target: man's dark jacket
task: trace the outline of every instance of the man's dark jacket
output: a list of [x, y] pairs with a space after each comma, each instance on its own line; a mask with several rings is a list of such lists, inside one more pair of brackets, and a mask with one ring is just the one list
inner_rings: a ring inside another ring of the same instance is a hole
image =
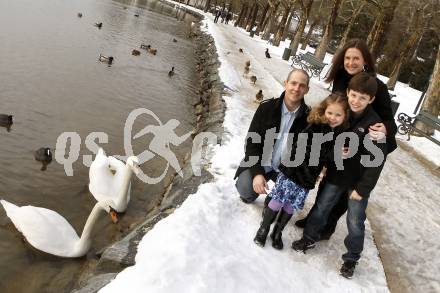
[[[236, 178], [245, 170], [249, 168], [253, 178], [257, 175], [264, 175], [265, 173], [263, 166], [261, 166], [261, 162], [263, 151], [263, 147], [265, 139], [266, 131], [275, 127], [277, 134], [280, 129], [282, 108], [285, 92], [283, 92], [279, 98], [266, 100], [262, 102], [256, 111], [250, 125], [248, 132], [257, 134], [261, 137], [260, 143], [253, 143], [249, 135], [246, 139], [245, 150], [245, 156], [244, 161], [247, 162], [251, 156], [257, 156], [259, 161], [251, 167], [242, 167], [243, 160], [236, 172], [234, 178]], [[307, 116], [310, 110], [303, 99], [293, 122], [289, 132], [295, 134], [293, 141], [294, 144], [298, 135], [307, 125]], [[272, 143], [272, 148], [275, 144], [276, 140]]]

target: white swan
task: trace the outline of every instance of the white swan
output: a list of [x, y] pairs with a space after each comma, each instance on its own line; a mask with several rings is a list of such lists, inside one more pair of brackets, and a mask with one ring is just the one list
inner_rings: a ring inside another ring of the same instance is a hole
[[138, 164], [138, 158], [134, 156], [128, 157], [126, 164], [111, 156], [107, 157], [103, 149], [101, 147], [96, 156], [89, 169], [89, 189], [90, 191], [97, 201], [103, 201], [112, 200], [111, 208], [115, 210], [110, 212], [112, 219], [115, 215], [115, 211], [121, 213], [126, 210], [130, 197], [131, 184], [130, 183], [132, 173], [138, 174], [140, 171]]
[[88, 251], [91, 245], [91, 234], [93, 227], [97, 220], [101, 210], [110, 211], [110, 202], [97, 202], [89, 215], [80, 238], [66, 219], [54, 211], [49, 209], [31, 206], [25, 206], [19, 207], [5, 200], [0, 200], [8, 216], [16, 227], [24, 236], [29, 243], [37, 249], [56, 256], [73, 258], [85, 255]]

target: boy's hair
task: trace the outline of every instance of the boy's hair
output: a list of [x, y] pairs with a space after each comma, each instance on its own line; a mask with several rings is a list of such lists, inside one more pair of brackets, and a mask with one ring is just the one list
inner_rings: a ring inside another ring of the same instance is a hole
[[377, 82], [375, 77], [365, 72], [361, 72], [352, 77], [348, 85], [348, 90], [353, 90], [360, 93], [370, 95], [368, 96], [373, 97], [376, 95], [377, 89]]
[[332, 93], [322, 101], [320, 103], [318, 106], [312, 108], [307, 118], [307, 122], [313, 124], [323, 124], [328, 122], [325, 116], [325, 111], [330, 104], [339, 103], [342, 107], [345, 115], [344, 120], [341, 126], [344, 129], [348, 127], [348, 121], [350, 110], [347, 97], [339, 93]]

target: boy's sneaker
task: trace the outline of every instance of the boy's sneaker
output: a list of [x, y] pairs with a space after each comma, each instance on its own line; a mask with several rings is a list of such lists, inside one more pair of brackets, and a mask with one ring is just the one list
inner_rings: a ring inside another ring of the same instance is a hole
[[304, 253], [309, 249], [314, 248], [315, 246], [315, 242], [312, 240], [311, 240], [304, 237], [292, 243], [292, 249], [296, 250], [297, 251], [301, 251]]
[[351, 279], [353, 276], [355, 268], [357, 264], [357, 262], [353, 261], [345, 261], [342, 266], [340, 270], [340, 275], [348, 279]]

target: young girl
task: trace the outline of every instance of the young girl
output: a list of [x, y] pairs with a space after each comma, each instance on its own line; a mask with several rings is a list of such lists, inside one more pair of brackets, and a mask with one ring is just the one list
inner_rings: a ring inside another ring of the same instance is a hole
[[[334, 141], [337, 135], [343, 131], [347, 126], [349, 109], [346, 97], [335, 94], [331, 94], [326, 98], [315, 108], [310, 113], [307, 119], [309, 125], [302, 131], [308, 135], [305, 157], [302, 163], [295, 167], [285, 167], [282, 162], [279, 168], [280, 172], [278, 176], [274, 187], [268, 196], [272, 198], [269, 203], [263, 210], [263, 218], [254, 240], [257, 245], [264, 246], [271, 225], [280, 211], [278, 219], [270, 236], [272, 240], [272, 246], [277, 249], [283, 249], [282, 235], [282, 231], [292, 216], [293, 212], [303, 208], [305, 200], [308, 194], [309, 190], [314, 188], [317, 179], [326, 161], [333, 160], [333, 153]], [[309, 161], [311, 154], [312, 137], [314, 133], [321, 133], [324, 135], [330, 132], [334, 133], [332, 141], [328, 141], [322, 144], [319, 156], [319, 162], [318, 166], [309, 166]], [[296, 145], [292, 148], [291, 161], [295, 157]]]

